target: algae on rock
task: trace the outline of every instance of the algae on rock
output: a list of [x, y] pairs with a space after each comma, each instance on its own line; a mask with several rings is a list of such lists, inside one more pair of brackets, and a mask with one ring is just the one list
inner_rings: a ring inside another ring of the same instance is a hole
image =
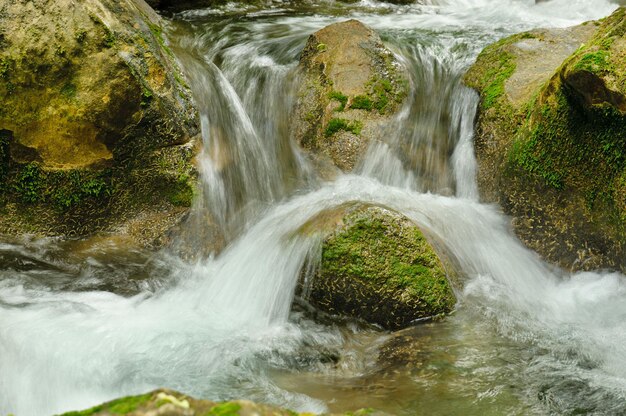
[[[199, 400], [175, 391], [164, 389], [160, 389], [146, 394], [121, 398], [85, 410], [68, 412], [59, 416], [108, 416], [112, 415], [143, 416], [226, 416], [252, 415], [263, 416], [315, 416], [310, 413], [299, 413], [269, 405], [256, 403], [245, 400], [239, 400], [219, 403], [207, 400]], [[363, 409], [344, 414], [343, 416], [385, 416], [386, 414], [369, 409]], [[326, 416], [342, 416], [337, 414], [329, 414]]]
[[392, 53], [385, 47], [377, 34], [357, 20], [351, 20], [327, 26], [310, 36], [300, 58], [301, 84], [298, 93], [298, 101], [293, 114], [292, 137], [309, 152], [324, 175], [328, 176], [337, 168], [345, 172], [353, 170], [371, 140], [383, 140], [385, 124], [390, 123], [392, 116], [406, 96], [408, 89], [408, 82], [404, 70]]
[[[305, 291], [309, 301], [315, 306], [326, 312], [354, 317], [379, 325], [387, 329], [400, 329], [418, 321], [446, 314], [452, 311], [455, 305], [455, 297], [442, 260], [418, 226], [402, 215], [381, 207], [354, 204], [344, 206], [313, 219], [307, 227], [329, 233], [323, 240], [321, 262], [314, 276], [310, 276]], [[446, 262], [447, 270], [451, 263]]]
[[142, 1], [86, 0], [78, 3], [67, 0], [5, 1], [0, 7], [0, 94], [3, 98], [0, 108], [0, 129], [4, 132], [0, 138], [0, 214], [0, 232], [14, 234], [29, 232], [42, 235], [80, 236], [100, 231], [127, 230], [130, 223], [151, 223], [152, 235], [138, 236], [141, 243], [150, 245], [181, 218], [189, 204], [196, 174], [193, 162], [196, 152], [193, 140], [198, 133], [197, 115], [183, 77], [162, 35], [160, 17]]
[[626, 10], [622, 8], [606, 19], [567, 29], [541, 30], [513, 36], [486, 48], [466, 75], [465, 82], [481, 94], [481, 103], [475, 145], [479, 166], [479, 185], [483, 199], [501, 204], [507, 213], [513, 216], [515, 231], [526, 244], [549, 260], [563, 267], [574, 269], [612, 268], [626, 270], [626, 133], [626, 63], [625, 54]]

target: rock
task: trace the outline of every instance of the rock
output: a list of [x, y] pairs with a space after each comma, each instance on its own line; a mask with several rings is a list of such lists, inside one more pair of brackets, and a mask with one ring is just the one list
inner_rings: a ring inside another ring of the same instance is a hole
[[626, 270], [626, 109], [625, 104], [626, 72], [625, 55], [626, 9], [618, 9], [613, 15], [600, 21], [562, 30], [540, 30], [512, 36], [486, 48], [466, 75], [465, 82], [480, 93], [481, 101], [475, 140], [475, 146], [479, 167], [478, 180], [482, 198], [488, 202], [498, 202], [513, 219], [514, 230], [522, 240], [546, 259], [562, 267], [575, 270], [606, 268]]
[[356, 19], [327, 26], [309, 37], [300, 59], [301, 84], [298, 93], [298, 101], [293, 115], [292, 136], [301, 146], [312, 154], [322, 172], [332, 171], [334, 166], [345, 172], [351, 171], [371, 140], [383, 140], [383, 125], [390, 122], [392, 116], [407, 94], [408, 82], [403, 70], [392, 54], [382, 43], [377, 34]]
[[449, 313], [455, 307], [455, 297], [447, 278], [446, 270], [451, 270], [450, 263], [445, 256], [445, 264], [419, 228], [406, 217], [384, 208], [353, 203], [322, 214], [309, 222], [303, 230], [309, 229], [326, 233], [322, 247], [321, 264], [313, 277], [308, 276], [308, 281], [303, 290], [310, 303], [325, 312], [358, 318], [381, 326], [386, 329], [399, 329], [419, 321]]
[[[198, 400], [171, 390], [161, 389], [146, 394], [126, 397], [108, 402], [86, 410], [69, 412], [59, 416], [107, 416], [112, 415], [145, 416], [284, 416], [314, 416], [310, 413], [298, 413], [273, 406], [242, 400], [218, 403], [206, 400]], [[343, 415], [346, 416], [382, 416], [389, 415], [369, 409], [365, 409]], [[334, 416], [330, 414], [326, 416]]]
[[0, 233], [17, 234], [28, 232], [43, 235], [82, 236], [99, 231], [151, 230], [150, 234], [137, 235], [137, 241], [150, 246], [185, 214], [193, 196], [196, 172], [192, 162], [196, 154], [194, 138], [199, 130], [196, 112], [192, 104], [190, 92], [162, 33], [160, 17], [141, 0], [86, 0], [77, 3], [71, 0], [16, 0], [0, 5], [0, 96], [4, 97], [0, 111]]

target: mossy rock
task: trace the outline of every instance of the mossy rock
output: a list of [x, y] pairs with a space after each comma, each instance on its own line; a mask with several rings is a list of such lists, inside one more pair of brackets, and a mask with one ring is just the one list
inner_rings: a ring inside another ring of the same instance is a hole
[[[193, 161], [198, 149], [195, 143], [199, 130], [197, 113], [192, 103], [191, 93], [162, 33], [160, 17], [142, 1], [85, 0], [78, 4], [69, 0], [4, 1], [0, 8], [0, 126], [0, 233], [11, 234], [29, 233], [67, 237], [85, 236], [100, 231], [117, 232], [128, 229], [128, 224], [159, 215], [169, 221], [148, 221], [144, 228], [153, 227], [157, 237], [182, 218], [189, 206], [194, 191], [197, 174]], [[139, 240], [144, 245], [151, 245], [155, 240]]]
[[[259, 404], [249, 401], [241, 400], [218, 403], [206, 400], [199, 400], [175, 391], [165, 389], [161, 389], [146, 394], [121, 398], [85, 410], [68, 412], [59, 416], [109, 416], [116, 415], [139, 416], [157, 415], [178, 416], [244, 416], [248, 415], [265, 416], [315, 416], [310, 413], [300, 413], [264, 404]], [[370, 409], [364, 409], [344, 414], [343, 416], [390, 416]], [[326, 416], [342, 416], [337, 414]]]
[[307, 227], [327, 229], [335, 227], [323, 241], [321, 263], [315, 276], [311, 279], [306, 290], [310, 302], [324, 312], [355, 317], [388, 329], [397, 329], [406, 327], [418, 321], [445, 315], [454, 309], [455, 297], [442, 260], [418, 226], [404, 216], [385, 208], [356, 204], [325, 213], [310, 223]]
[[308, 151], [323, 176], [330, 177], [339, 169], [344, 172], [352, 171], [372, 140], [385, 140], [384, 127], [390, 123], [394, 114], [408, 93], [408, 79], [405, 70], [375, 32], [356, 19], [328, 25], [310, 36], [301, 54], [299, 69], [301, 77], [297, 103], [293, 114], [292, 136], [299, 145]]
[[565, 268], [579, 270], [605, 268], [626, 270], [626, 196], [623, 180], [626, 175], [626, 38], [626, 10], [621, 8], [608, 18], [567, 29], [543, 30], [514, 35], [486, 48], [466, 75], [466, 83], [477, 90], [481, 96], [475, 143], [479, 169], [478, 180], [482, 198], [489, 202], [498, 202], [513, 219], [514, 230], [522, 240], [546, 259]]

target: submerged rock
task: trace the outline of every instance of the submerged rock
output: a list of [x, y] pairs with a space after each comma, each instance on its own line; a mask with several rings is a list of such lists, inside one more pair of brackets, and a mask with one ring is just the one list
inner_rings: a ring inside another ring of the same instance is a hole
[[197, 115], [191, 101], [190, 92], [163, 35], [159, 16], [142, 1], [85, 0], [78, 3], [70, 0], [17, 0], [0, 5], [0, 124], [0, 232], [14, 234], [27, 232], [44, 235], [78, 236], [100, 231], [121, 231], [134, 235], [144, 244], [150, 245], [182, 217], [190, 204], [196, 172], [192, 162], [196, 152], [193, 139], [198, 133]]
[[407, 94], [408, 83], [401, 66], [390, 51], [385, 47], [377, 34], [357, 20], [350, 20], [328, 26], [310, 36], [300, 58], [301, 84], [298, 93], [298, 100], [293, 116], [292, 135], [301, 146], [312, 154], [321, 172], [328, 177], [335, 167], [345, 172], [351, 171], [371, 140], [382, 140], [385, 126], [389, 125], [393, 114]]
[[[447, 277], [446, 268], [441, 258], [419, 228], [406, 217], [385, 208], [355, 204], [325, 213], [311, 221], [306, 227], [330, 231], [323, 242], [321, 263], [314, 276], [310, 277], [304, 292], [310, 302], [325, 312], [355, 317], [388, 329], [399, 329], [410, 325], [415, 322], [452, 312], [455, 304], [455, 297]], [[452, 273], [449, 260], [445, 257], [447, 269]]]
[[515, 231], [526, 244], [547, 259], [563, 267], [574, 269], [612, 268], [626, 270], [626, 65], [624, 52], [626, 45], [626, 9], [622, 8], [606, 19], [567, 29], [539, 30], [512, 36], [486, 48], [466, 75], [466, 83], [480, 92], [481, 100], [475, 145], [479, 166], [478, 180], [482, 198], [490, 202], [499, 202], [507, 214], [513, 215]]
[[[145, 416], [283, 416], [314, 416], [310, 413], [300, 413], [268, 405], [255, 403], [250, 401], [242, 400], [218, 403], [206, 400], [198, 400], [171, 390], [161, 389], [143, 395], [131, 396], [111, 401], [86, 410], [69, 412], [59, 416], [107, 416], [112, 415]], [[390, 415], [368, 409], [347, 413], [343, 416], [390, 416]]]

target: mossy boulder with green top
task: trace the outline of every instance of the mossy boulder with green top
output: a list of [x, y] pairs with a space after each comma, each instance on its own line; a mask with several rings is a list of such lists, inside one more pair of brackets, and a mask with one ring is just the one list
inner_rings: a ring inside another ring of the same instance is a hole
[[[59, 416], [110, 416], [115, 415], [138, 416], [270, 416], [315, 416], [310, 413], [300, 413], [270, 405], [260, 404], [245, 400], [240, 400], [225, 402], [215, 402], [207, 400], [199, 400], [172, 390], [161, 389], [146, 394], [121, 398], [85, 410], [69, 412]], [[344, 414], [343, 416], [382, 416], [389, 415], [369, 409], [364, 409]], [[337, 414], [329, 414], [326, 416], [342, 416]]]
[[300, 83], [297, 102], [292, 117], [292, 138], [303, 148], [308, 151], [323, 176], [330, 177], [339, 169], [344, 172], [352, 171], [372, 140], [384, 140], [385, 128], [389, 126], [396, 111], [408, 93], [408, 80], [405, 70], [375, 32], [355, 19], [330, 25], [316, 32], [310, 36], [301, 54], [299, 67]]
[[321, 264], [313, 277], [309, 277], [307, 292], [308, 300], [315, 306], [325, 312], [354, 317], [393, 330], [406, 327], [418, 321], [444, 315], [452, 311], [455, 305], [455, 296], [447, 276], [452, 272], [447, 256], [440, 256], [417, 225], [401, 214], [382, 207], [357, 204], [342, 207], [324, 215], [322, 219], [313, 220], [314, 227], [331, 232], [323, 239]]
[[0, 233], [63, 236], [85, 236], [101, 230], [129, 235], [145, 245], [152, 245], [186, 214], [194, 191], [196, 172], [193, 161], [198, 149], [195, 142], [199, 132], [199, 122], [189, 89], [163, 34], [161, 18], [142, 0], [113, 1], [109, 0], [19, 0], [0, 3], [0, 197]]
[[567, 29], [539, 30], [512, 36], [486, 48], [466, 75], [466, 83], [480, 92], [481, 100], [475, 140], [475, 146], [479, 167], [478, 181], [482, 199], [489, 202], [498, 202], [513, 219], [513, 226], [518, 236], [530, 247], [552, 262], [568, 269], [583, 270], [605, 268], [626, 270], [626, 37], [626, 9], [620, 8], [607, 18]]

